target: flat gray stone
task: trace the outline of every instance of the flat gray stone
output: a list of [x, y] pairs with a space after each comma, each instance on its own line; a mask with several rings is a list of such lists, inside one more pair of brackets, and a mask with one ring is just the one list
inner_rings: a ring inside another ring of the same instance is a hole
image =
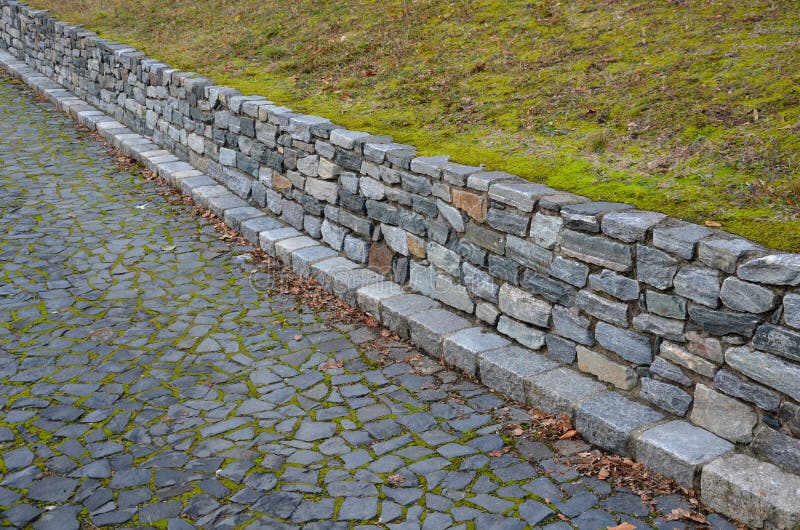
[[244, 221], [241, 225], [241, 230], [242, 234], [247, 240], [256, 245], [259, 245], [261, 232], [278, 229], [283, 226], [281, 222], [271, 217], [263, 216], [254, 218]]
[[697, 250], [699, 260], [707, 265], [731, 274], [735, 272], [737, 264], [740, 260], [749, 254], [759, 250], [758, 246], [748, 240], [740, 238], [732, 239], [705, 239], [699, 242]]
[[574, 370], [566, 368], [557, 368], [551, 371], [540, 374], [528, 380], [527, 391], [527, 403], [531, 406], [552, 414], [567, 414], [571, 416], [579, 405], [586, 400], [608, 391], [607, 387], [603, 384]]
[[756, 351], [746, 346], [728, 349], [725, 354], [725, 362], [729, 365], [743, 374], [767, 386], [791, 397], [796, 400], [800, 400], [800, 368], [796, 364], [790, 363], [772, 355]]
[[318, 281], [325, 290], [332, 292], [334, 288], [334, 278], [338, 275], [346, 271], [360, 269], [359, 265], [348, 259], [341, 257], [335, 257], [323, 260], [316, 262], [311, 265], [311, 277]]
[[560, 241], [561, 249], [564, 254], [582, 261], [602, 266], [615, 271], [622, 272], [631, 270], [633, 264], [631, 246], [600, 236], [565, 229], [561, 232]]
[[649, 429], [636, 437], [634, 443], [636, 459], [650, 469], [674, 479], [681, 485], [688, 488], [693, 488], [695, 475], [703, 465], [735, 449], [734, 445], [707, 431], [683, 421], [672, 421]]
[[602, 448], [624, 456], [630, 456], [633, 445], [632, 435], [635, 430], [660, 420], [663, 415], [648, 407], [629, 400], [614, 392], [608, 392], [584, 402], [577, 407], [575, 423], [577, 429], [585, 440]]
[[784, 314], [783, 316], [785, 324], [796, 329], [800, 329], [800, 294], [789, 293], [784, 296], [783, 300]]
[[433, 308], [439, 307], [439, 303], [429, 297], [413, 294], [406, 294], [388, 298], [382, 302], [381, 308], [382, 324], [400, 336], [407, 339], [410, 338], [410, 331], [408, 321], [410, 317]]
[[505, 282], [500, 288], [498, 297], [499, 299], [499, 307], [502, 312], [515, 319], [542, 327], [547, 327], [552, 307], [550, 303], [538, 299], [526, 292]]
[[673, 385], [650, 378], [642, 378], [639, 397], [655, 405], [661, 409], [681, 417], [685, 415], [692, 401], [692, 396], [679, 388]]
[[394, 282], [384, 281], [361, 286], [356, 293], [356, 300], [359, 307], [365, 312], [370, 314], [381, 321], [381, 306], [384, 300], [404, 294], [403, 289]]
[[674, 286], [676, 294], [703, 305], [713, 308], [719, 307], [720, 283], [720, 279], [719, 272], [713, 269], [688, 265], [680, 269], [674, 278]]
[[672, 287], [674, 278], [678, 269], [678, 260], [666, 253], [645, 245], [638, 244], [636, 247], [636, 277], [638, 281], [651, 285], [659, 289], [667, 289]]
[[562, 306], [557, 305], [553, 307], [552, 313], [553, 327], [556, 334], [581, 344], [588, 346], [592, 346], [595, 342], [593, 333], [591, 329], [591, 322], [586, 318]]
[[302, 234], [294, 228], [288, 227], [283, 227], [259, 232], [259, 244], [262, 250], [271, 256], [275, 257], [275, 244], [283, 240], [293, 238], [300, 237]]
[[601, 225], [603, 233], [609, 236], [629, 243], [637, 241], [646, 241], [649, 230], [667, 217], [663, 214], [646, 211], [630, 210], [632, 211], [612, 212], [607, 214], [603, 217]]
[[500, 315], [496, 328], [498, 332], [511, 338], [523, 345], [534, 350], [539, 350], [545, 345], [545, 332], [535, 327], [527, 325], [504, 315]]
[[449, 311], [442, 309], [430, 309], [425, 311], [411, 315], [408, 319], [408, 324], [412, 342], [428, 353], [437, 357], [441, 357], [441, 351], [442, 343], [447, 336], [457, 331], [471, 327], [470, 323], [465, 319]]
[[701, 384], [696, 384], [694, 394], [694, 405], [691, 416], [692, 422], [728, 440], [739, 443], [749, 443], [753, 437], [753, 429], [758, 421], [758, 417], [753, 408], [732, 398], [717, 392], [712, 389]]
[[296, 251], [305, 248], [319, 246], [319, 243], [314, 239], [307, 236], [300, 236], [282, 240], [275, 243], [275, 255], [283, 264], [292, 265], [292, 254]]
[[671, 228], [657, 228], [653, 230], [653, 245], [658, 248], [662, 249], [688, 260], [693, 258], [697, 244], [700, 240], [712, 234], [712, 230], [703, 226], [691, 224], [687, 224], [682, 226]]
[[517, 401], [524, 403], [526, 398], [525, 381], [543, 372], [556, 368], [559, 364], [522, 347], [512, 346], [481, 353], [478, 359], [481, 381], [488, 386]]
[[760, 408], [769, 411], [777, 411], [780, 404], [781, 399], [779, 394], [764, 387], [748, 380], [732, 372], [723, 369], [717, 372], [714, 378], [714, 384], [715, 388], [731, 396], [736, 397], [755, 404]]
[[628, 323], [628, 305], [624, 303], [614, 301], [588, 290], [581, 290], [576, 297], [575, 303], [577, 307], [586, 313], [599, 319], [614, 324], [627, 327]]
[[792, 472], [796, 473], [800, 472], [800, 440], [794, 438], [776, 430], [763, 425], [758, 431], [751, 444], [750, 447], [756, 453], [764, 456], [774, 463]]
[[596, 233], [600, 232], [600, 225], [602, 218], [607, 214], [631, 209], [634, 207], [623, 203], [607, 202], [598, 201], [600, 202], [588, 202], [573, 204], [568, 204], [562, 207], [560, 212], [567, 228]]
[[516, 180], [503, 181], [492, 184], [489, 188], [488, 193], [490, 198], [497, 201], [514, 207], [524, 212], [532, 212], [539, 197], [551, 194], [556, 191], [545, 185], [525, 181], [518, 179]]
[[482, 353], [504, 347], [510, 344], [508, 340], [493, 333], [489, 333], [481, 327], [475, 327], [462, 330], [448, 336], [442, 344], [442, 357], [444, 361], [464, 371], [470, 375], [475, 376], [478, 364], [478, 356]]
[[630, 390], [637, 385], [638, 376], [635, 370], [630, 367], [612, 360], [600, 353], [581, 346], [577, 347], [578, 368], [583, 372], [589, 373], [595, 376], [600, 380], [611, 384], [618, 388], [625, 390]]
[[329, 284], [334, 295], [343, 300], [353, 307], [357, 306], [357, 290], [366, 285], [385, 282], [385, 278], [381, 275], [371, 270], [362, 268], [353, 268], [353, 269], [337, 271], [331, 274]]
[[652, 362], [653, 356], [653, 352], [650, 340], [647, 336], [613, 326], [604, 322], [598, 322], [595, 331], [595, 337], [601, 346], [617, 354], [624, 359], [635, 364], [642, 365], [648, 365]]
[[741, 279], [758, 283], [777, 285], [788, 285], [795, 286], [800, 285], [800, 254], [774, 254], [748, 261], [738, 267], [737, 274]]
[[772, 353], [788, 359], [792, 361], [800, 361], [800, 331], [796, 331], [786, 328], [767, 323], [758, 327], [753, 338], [753, 346], [758, 349]]
[[733, 454], [721, 457], [704, 466], [701, 475], [701, 501], [715, 511], [744, 523], [754, 528], [770, 527], [775, 528], [796, 528], [800, 523], [800, 476], [786, 473], [775, 466], [741, 454]]
[[292, 253], [291, 258], [291, 263], [293, 271], [299, 276], [310, 276], [311, 272], [310, 268], [312, 264], [318, 261], [336, 256], [336, 252], [326, 246], [319, 245], [302, 248]]

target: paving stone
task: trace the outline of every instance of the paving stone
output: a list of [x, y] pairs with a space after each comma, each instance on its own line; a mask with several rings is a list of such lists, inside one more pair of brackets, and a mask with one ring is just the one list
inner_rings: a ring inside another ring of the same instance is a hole
[[611, 392], [607, 392], [582, 403], [577, 407], [575, 424], [584, 439], [603, 448], [625, 456], [630, 456], [633, 431], [662, 419], [663, 415], [645, 406], [628, 400], [618, 394]]
[[508, 345], [509, 341], [493, 333], [488, 333], [482, 328], [475, 327], [462, 330], [452, 334], [445, 338], [442, 345], [442, 357], [444, 361], [474, 376], [478, 363], [478, 358], [481, 353], [501, 348]]
[[409, 338], [410, 334], [408, 326], [408, 320], [411, 316], [430, 309], [437, 307], [439, 304], [433, 300], [423, 296], [411, 294], [388, 298], [382, 303], [382, 323], [403, 338]]
[[701, 476], [701, 500], [711, 508], [716, 511], [753, 527], [771, 526], [777, 528], [790, 528], [800, 524], [800, 498], [795, 494], [800, 488], [800, 477], [786, 473], [772, 465], [741, 454], [734, 454], [719, 458], [704, 466]]
[[579, 404], [585, 400], [607, 391], [606, 386], [573, 370], [566, 368], [558, 368], [529, 380], [527, 403], [548, 413], [572, 415]]
[[478, 358], [481, 381], [489, 387], [493, 388], [519, 402], [524, 402], [526, 397], [525, 388], [525, 381], [540, 373], [556, 368], [558, 364], [540, 355], [520, 347], [512, 346], [485, 352], [480, 354]]
[[637, 461], [641, 462], [651, 469], [672, 478], [685, 487], [692, 488], [696, 474], [705, 464], [734, 449], [732, 444], [702, 429], [682, 421], [672, 421], [649, 429], [636, 437], [634, 444]]
[[443, 342], [447, 336], [464, 329], [471, 327], [468, 321], [448, 311], [441, 309], [430, 309], [411, 316], [408, 320], [408, 325], [410, 330], [411, 340], [423, 350], [435, 356], [440, 357]]

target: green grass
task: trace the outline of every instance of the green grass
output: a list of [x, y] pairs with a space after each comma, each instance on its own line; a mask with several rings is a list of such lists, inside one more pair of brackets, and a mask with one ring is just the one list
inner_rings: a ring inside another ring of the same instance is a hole
[[422, 154], [452, 154], [455, 161], [513, 172], [529, 179], [598, 199], [622, 201], [696, 222], [718, 221], [725, 229], [779, 249], [800, 251], [800, 41], [800, 10], [796, 1], [722, 0], [716, 2], [584, 0], [567, 2], [500, 0], [367, 0], [357, 1], [195, 0], [31, 0], [36, 7], [50, 8], [54, 15], [132, 45], [177, 67], [209, 75], [217, 82], [262, 95], [300, 111], [321, 115], [350, 128], [393, 135], [397, 141], [415, 145]]

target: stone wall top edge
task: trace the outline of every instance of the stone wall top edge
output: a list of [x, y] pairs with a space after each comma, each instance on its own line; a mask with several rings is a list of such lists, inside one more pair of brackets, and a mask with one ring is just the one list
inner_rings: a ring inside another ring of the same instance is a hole
[[[286, 125], [289, 129], [298, 122], [306, 125], [327, 124], [322, 128], [312, 129], [312, 136], [329, 141], [331, 131], [337, 131], [336, 135], [355, 137], [352, 144], [362, 150], [365, 145], [374, 146], [385, 155], [389, 151], [406, 151], [410, 158], [410, 166], [402, 169], [439, 179], [446, 177], [449, 171], [464, 171], [463, 168], [472, 168], [468, 176], [491, 175], [485, 188], [467, 183], [464, 187], [487, 193], [492, 200], [503, 201], [494, 191], [501, 189], [532, 198], [532, 205], [520, 210], [533, 216], [537, 212], [557, 214], [574, 209], [576, 205], [588, 208], [606, 203], [557, 189], [542, 190], [543, 184], [533, 182], [513, 174], [460, 164], [451, 160], [449, 155], [418, 155], [414, 146], [393, 143], [391, 137], [353, 131], [338, 125], [323, 117], [297, 112], [267, 100], [269, 109], [262, 120], [260, 112], [256, 119]], [[774, 250], [756, 244], [747, 239], [716, 228], [711, 228], [668, 216], [664, 216], [646, 228], [646, 236], [635, 241], [621, 240], [628, 243], [642, 243], [674, 253], [656, 242], [657, 234], [671, 235], [696, 234], [692, 255], [678, 256], [687, 261], [699, 261], [714, 268], [718, 262], [731, 262], [731, 252], [736, 253], [733, 269], [723, 271], [748, 281], [781, 288], [792, 288], [800, 286], [800, 254]], [[57, 20], [46, 10], [36, 9], [16, 0], [0, 0], [0, 6], [16, 7], [23, 14], [59, 28], [61, 34], [74, 39], [88, 41], [90, 45], [112, 54], [118, 59], [125, 57], [132, 71], [137, 67], [146, 68], [148, 72], [170, 72], [169, 81], [188, 88], [201, 87], [199, 96], [209, 100], [213, 89], [223, 109], [241, 115], [243, 102], [256, 98], [267, 99], [264, 95], [246, 95], [234, 88], [215, 84], [212, 78], [193, 72], [187, 72], [148, 56], [134, 47], [102, 37], [80, 25], [73, 25]], [[616, 240], [621, 239], [602, 220], [607, 216], [616, 219], [628, 217], [631, 223], [638, 216], [664, 215], [627, 205], [627, 211], [613, 210], [598, 215], [602, 227], [601, 234]], [[702, 245], [705, 250], [705, 259], [701, 259], [698, 250]], [[379, 152], [379, 164], [390, 164]], [[451, 179], [449, 184], [459, 187]]]

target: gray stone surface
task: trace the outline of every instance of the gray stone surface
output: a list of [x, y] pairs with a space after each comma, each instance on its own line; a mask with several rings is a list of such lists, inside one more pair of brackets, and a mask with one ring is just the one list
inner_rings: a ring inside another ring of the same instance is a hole
[[710, 229], [703, 226], [686, 224], [678, 227], [666, 228], [656, 228], [653, 232], [653, 243], [656, 247], [667, 251], [685, 259], [693, 259], [698, 241], [708, 236], [713, 233]]
[[747, 240], [739, 238], [723, 239], [713, 239], [709, 238], [699, 242], [698, 247], [698, 259], [709, 266], [717, 268], [727, 273], [734, 273], [738, 262], [742, 260], [745, 256], [758, 250], [758, 246]]
[[614, 301], [593, 292], [586, 290], [581, 290], [576, 297], [576, 306], [586, 313], [599, 319], [621, 326], [627, 326], [628, 322], [628, 305], [623, 303]]
[[780, 396], [779, 394], [725, 369], [717, 372], [714, 377], [714, 387], [728, 395], [756, 404], [760, 408], [769, 411], [777, 411], [780, 404]]
[[776, 464], [791, 472], [796, 473], [800, 472], [800, 440], [768, 427], [764, 426], [759, 429], [750, 446], [753, 451], [768, 458], [771, 462]]
[[553, 258], [553, 253], [545, 248], [536, 244], [531, 243], [521, 238], [509, 236], [506, 243], [506, 256], [526, 267], [542, 272], [548, 271], [551, 265]]
[[478, 359], [481, 381], [489, 387], [493, 388], [519, 402], [524, 402], [526, 397], [525, 386], [525, 381], [541, 373], [555, 368], [559, 365], [541, 355], [517, 346], [511, 346], [480, 353]]
[[529, 379], [527, 389], [528, 395], [527, 402], [530, 406], [538, 408], [548, 413], [572, 415], [579, 404], [584, 401], [607, 391], [606, 386], [587, 376], [567, 368], [559, 368]]
[[732, 517], [752, 527], [793, 528], [800, 524], [800, 497], [797, 493], [800, 489], [800, 477], [783, 472], [775, 466], [741, 454], [734, 454], [719, 458], [703, 467], [701, 478], [701, 500], [711, 508], [727, 516]]
[[713, 378], [718, 368], [714, 363], [690, 352], [680, 345], [667, 341], [663, 341], [660, 346], [660, 353], [663, 358], [685, 368], [709, 378]]
[[447, 336], [460, 330], [471, 327], [468, 321], [447, 310], [441, 309], [432, 309], [411, 315], [408, 319], [411, 340], [419, 347], [428, 353], [441, 358], [441, 351], [442, 343]]
[[545, 341], [545, 333], [540, 329], [530, 326], [501, 314], [497, 323], [497, 331], [507, 336], [525, 346], [532, 349], [537, 350], [541, 349], [544, 345]]
[[787, 325], [796, 329], [800, 329], [800, 294], [789, 293], [785, 295], [783, 299], [784, 315], [784, 320]]
[[678, 260], [666, 253], [641, 244], [636, 246], [636, 268], [637, 280], [653, 286], [659, 289], [666, 289], [672, 287], [674, 278], [678, 269]]
[[687, 303], [686, 299], [673, 295], [661, 293], [656, 291], [648, 290], [646, 294], [646, 306], [649, 312], [665, 317], [676, 319], [685, 319], [687, 315]]
[[490, 185], [488, 192], [490, 198], [497, 201], [514, 207], [524, 212], [532, 212], [537, 200], [539, 197], [553, 193], [555, 190], [545, 185], [518, 180], [501, 181]]
[[703, 465], [733, 450], [734, 445], [708, 432], [683, 421], [672, 421], [648, 429], [635, 438], [634, 444], [636, 459], [651, 469], [674, 479], [684, 487], [693, 488], [695, 476]]
[[527, 292], [506, 283], [500, 287], [498, 296], [499, 302], [499, 307], [502, 312], [515, 319], [542, 327], [548, 327], [550, 314], [552, 307], [550, 303], [537, 299]]
[[381, 311], [383, 325], [403, 338], [410, 338], [410, 331], [408, 325], [408, 320], [411, 316], [436, 307], [440, 305], [436, 301], [424, 296], [413, 294], [406, 294], [388, 298], [382, 302]]
[[674, 278], [674, 287], [677, 294], [695, 302], [715, 309], [719, 305], [720, 285], [720, 277], [718, 271], [708, 268], [693, 266], [686, 266], [681, 268]]
[[[522, 525], [517, 510], [525, 491], [544, 491], [528, 483], [543, 472], [510, 456], [490, 460], [483, 452], [501, 448], [503, 440], [492, 432], [523, 414], [482, 388], [360, 322], [340, 322], [337, 302], [316, 314], [271, 281], [279, 273], [248, 256], [248, 246], [219, 235], [206, 223], [186, 216], [153, 188], [114, 167], [102, 149], [82, 137], [50, 150], [74, 133], [63, 126], [63, 117], [25, 109], [26, 97], [4, 97], [0, 79], [0, 128], [10, 125], [0, 149], [14, 176], [1, 186], [10, 228], [2, 243], [4, 288], [0, 288], [0, 315], [15, 333], [0, 331], [0, 351], [18, 357], [20, 343], [36, 348], [37, 358], [0, 362], [0, 391], [32, 390], [4, 411], [0, 420], [16, 428], [0, 442], [11, 467], [24, 466], [4, 480], [16, 525], [77, 527], [163, 522], [168, 528], [262, 525], [270, 517], [301, 525], [312, 521], [354, 525], [380, 515], [411, 525], [424, 520], [424, 527], [448, 526], [452, 501], [431, 491], [450, 471], [471, 475], [452, 497], [504, 515], [473, 514], [479, 526]], [[104, 42], [90, 46], [95, 37], [36, 15], [24, 30], [47, 43], [49, 32], [63, 31], [58, 47], [86, 38], [88, 47], [39, 56], [36, 64], [70, 59], [68, 82], [80, 79], [79, 92], [110, 111], [125, 124], [99, 118], [83, 119], [241, 230], [252, 216], [265, 217], [242, 199], [283, 216], [283, 221], [329, 243], [357, 262], [365, 262], [369, 245], [381, 237], [375, 221], [402, 227], [415, 260], [425, 258], [424, 237], [451, 249], [459, 242], [428, 195], [450, 202], [450, 187], [427, 177], [467, 179], [474, 187], [519, 182], [515, 197], [503, 191], [507, 209], [496, 209], [492, 223], [521, 234], [534, 185], [507, 176], [444, 164], [444, 159], [416, 158], [414, 151], [387, 138], [337, 131], [327, 119], [296, 114]], [[517, 272], [506, 255], [506, 237], [481, 226], [477, 209], [466, 238], [475, 245], [470, 262], [522, 282], [550, 302], [570, 304], [590, 268], [578, 262], [552, 256], [561, 235], [556, 222], [525, 250], [513, 245], [530, 269]], [[295, 248], [280, 241], [301, 236], [276, 224], [249, 227], [250, 239], [355, 305], [359, 287], [371, 281], [386, 283], [373, 273], [356, 271], [357, 263], [336, 257], [317, 244]], [[589, 525], [610, 516], [593, 508], [599, 500], [577, 483], [565, 483], [563, 492], [548, 491], [561, 513]], [[424, 504], [405, 512], [383, 492], [379, 476], [396, 470]], [[600, 219], [618, 206], [589, 204], [571, 210], [569, 223], [596, 232]], [[25, 78], [49, 85], [48, 97], [74, 112], [97, 112], [41, 76]], [[586, 203], [579, 197], [548, 190], [541, 207], [550, 214], [572, 204]], [[85, 76], [87, 62], [79, 59], [89, 50], [116, 83], [95, 91], [102, 76]], [[42, 513], [25, 507], [30, 497], [75, 494]], [[577, 478], [577, 472], [557, 462], [543, 464], [559, 483]], [[29, 454], [12, 452], [41, 430], [35, 459], [25, 467]], [[516, 321], [516, 335], [540, 343], [545, 333]], [[409, 259], [397, 255], [390, 261], [396, 278], [406, 279]], [[603, 505], [633, 511], [624, 494], [613, 494]], [[0, 34], [28, 7], [5, 10]], [[187, 157], [216, 180], [227, 184], [233, 195], [178, 158]], [[601, 237], [592, 258], [619, 250]], [[551, 335], [567, 359], [571, 342]], [[482, 301], [480, 314], [494, 322], [491, 304]], [[52, 238], [63, 251], [42, 256], [38, 247], [53, 249]], [[47, 176], [35, 170], [46, 152]], [[364, 486], [340, 486], [349, 475]], [[418, 432], [425, 446], [415, 444], [407, 432]], [[40, 219], [49, 219], [47, 235], [39, 231]]]
[[774, 254], [747, 261], [737, 268], [737, 275], [744, 280], [759, 283], [777, 285], [788, 285], [795, 286], [800, 285], [800, 255], [794, 254]]
[[556, 334], [587, 346], [591, 346], [595, 343], [593, 333], [591, 329], [591, 322], [586, 318], [562, 306], [557, 305], [553, 307], [552, 313], [553, 327]]
[[788, 329], [783, 327], [765, 323], [758, 327], [753, 338], [753, 345], [758, 349], [769, 352], [794, 361], [800, 361], [800, 332]]
[[688, 386], [692, 384], [692, 381], [685, 375], [681, 369], [658, 355], [650, 366], [651, 373], [669, 381], [677, 383], [684, 386]]
[[599, 344], [603, 347], [617, 354], [624, 359], [635, 364], [644, 365], [649, 365], [652, 361], [653, 357], [653, 353], [649, 338], [647, 336], [613, 326], [604, 322], [598, 322], [595, 331], [595, 336]]
[[660, 316], [646, 313], [643, 313], [636, 316], [632, 321], [634, 329], [638, 331], [652, 334], [658, 336], [677, 341], [684, 341], [684, 331], [685, 323], [681, 320], [665, 318]]
[[629, 271], [633, 266], [631, 246], [600, 236], [565, 229], [561, 232], [560, 241], [561, 250], [565, 254], [585, 262], [597, 265], [619, 272]]
[[405, 294], [400, 286], [393, 282], [385, 281], [362, 286], [357, 290], [356, 299], [359, 308], [364, 311], [379, 319], [381, 318], [381, 306], [383, 301], [389, 298]]
[[613, 451], [618, 454], [630, 456], [633, 443], [632, 437], [633, 431], [662, 419], [663, 415], [650, 408], [626, 399], [617, 393], [609, 392], [596, 397], [584, 402], [577, 407], [575, 424], [584, 439], [602, 448]]
[[704, 385], [696, 384], [694, 395], [694, 404], [691, 416], [692, 422], [728, 440], [739, 443], [749, 443], [753, 437], [753, 429], [758, 421], [758, 417], [752, 407], [715, 391]]
[[689, 315], [691, 320], [701, 327], [704, 331], [713, 335], [722, 336], [732, 334], [750, 337], [761, 320], [758, 316], [749, 314], [728, 312], [729, 311], [715, 310], [701, 306], [696, 306], [692, 305], [689, 309]]
[[596, 376], [601, 381], [609, 383], [618, 388], [625, 390], [630, 390], [636, 386], [638, 379], [636, 371], [626, 365], [614, 361], [602, 354], [591, 350], [582, 346], [577, 346], [577, 352], [578, 368], [582, 371]]
[[634, 280], [608, 270], [602, 270], [601, 273], [589, 275], [589, 284], [592, 289], [601, 291], [614, 297], [621, 300], [628, 301], [635, 300], [639, 298], [640, 287], [638, 282]]
[[500, 348], [510, 344], [508, 340], [493, 333], [488, 333], [484, 328], [474, 327], [456, 332], [445, 339], [442, 346], [442, 357], [444, 361], [474, 376], [478, 365], [478, 357], [481, 353]]
[[777, 306], [778, 298], [776, 294], [771, 290], [758, 285], [743, 281], [731, 276], [723, 280], [720, 297], [725, 306], [734, 310], [738, 311], [754, 313], [761, 313], [772, 310]]
[[635, 211], [626, 211], [609, 213], [602, 218], [602, 231], [611, 237], [627, 242], [644, 241], [648, 234], [649, 230], [663, 220], [666, 216], [660, 213], [634, 210]]
[[768, 387], [786, 394], [796, 400], [800, 400], [800, 368], [777, 357], [753, 350], [747, 347], [729, 348], [725, 354], [725, 362], [732, 367], [748, 377], [763, 384]]
[[692, 396], [674, 385], [669, 384], [650, 378], [642, 378], [639, 397], [653, 404], [659, 408], [680, 417], [685, 415], [692, 401]]
[[561, 210], [561, 216], [564, 218], [566, 227], [576, 230], [595, 233], [600, 232], [600, 224], [603, 217], [608, 213], [627, 210], [633, 208], [633, 206], [621, 203], [609, 202], [584, 202], [586, 203], [571, 204], [565, 205]]

